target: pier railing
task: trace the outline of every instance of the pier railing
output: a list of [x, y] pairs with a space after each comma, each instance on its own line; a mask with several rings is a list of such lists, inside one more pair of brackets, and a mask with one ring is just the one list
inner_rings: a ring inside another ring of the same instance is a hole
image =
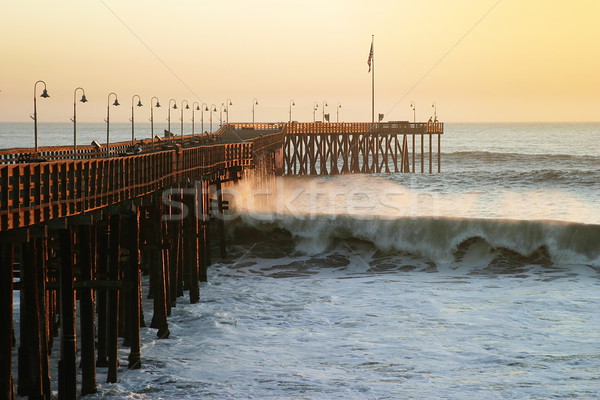
[[444, 130], [444, 124], [440, 122], [414, 123], [406, 121], [394, 121], [382, 123], [324, 123], [320, 122], [306, 123], [294, 122], [285, 125], [284, 134], [299, 135], [305, 134], [310, 135], [333, 134], [349, 134], [372, 133], [383, 133], [387, 134], [391, 133], [406, 134], [443, 134]]
[[0, 165], [0, 231], [33, 225], [38, 223], [88, 212], [148, 194], [172, 184], [223, 173], [229, 168], [250, 166], [253, 160], [252, 143], [237, 143], [186, 148], [178, 146], [172, 150], [159, 151], [131, 156], [46, 162], [7, 164]]

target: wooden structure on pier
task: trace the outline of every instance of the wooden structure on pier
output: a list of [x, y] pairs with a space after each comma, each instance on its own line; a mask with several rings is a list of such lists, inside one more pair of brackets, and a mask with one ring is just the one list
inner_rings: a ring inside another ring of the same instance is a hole
[[[421, 140], [420, 162], [421, 172], [425, 169], [424, 138], [429, 137], [429, 173], [433, 163], [432, 138], [438, 136], [438, 173], [441, 169], [440, 144], [444, 124], [380, 123], [292, 123], [226, 124], [216, 133], [118, 143], [109, 146], [47, 147], [35, 152], [30, 149], [0, 149], [0, 331], [0, 398], [13, 399], [12, 356], [13, 334], [13, 291], [20, 290], [20, 323], [17, 394], [33, 398], [50, 399], [49, 356], [54, 338], [60, 333], [61, 350], [58, 379], [58, 394], [61, 399], [76, 399], [77, 344], [75, 311], [79, 300], [81, 395], [96, 392], [96, 367], [107, 368], [107, 382], [117, 382], [119, 336], [130, 350], [128, 368], [139, 368], [141, 364], [140, 326], [145, 324], [141, 301], [140, 273], [148, 273], [153, 307], [150, 328], [156, 328], [159, 339], [169, 336], [167, 317], [184, 291], [189, 291], [189, 302], [199, 302], [199, 281], [206, 281], [210, 260], [208, 231], [211, 215], [223, 217], [222, 183], [240, 179], [244, 169], [253, 168], [268, 174], [319, 175], [361, 173], [415, 172], [417, 137]], [[219, 221], [221, 256], [225, 251], [222, 217]]]
[[284, 135], [285, 173], [293, 175], [329, 175], [353, 173], [384, 173], [415, 172], [415, 166], [417, 161], [415, 144], [416, 138], [420, 138], [421, 148], [419, 154], [421, 172], [425, 172], [425, 161], [424, 138], [429, 137], [429, 173], [433, 173], [433, 158], [432, 143], [433, 137], [437, 135], [437, 170], [441, 173], [441, 136], [443, 132], [443, 123], [413, 123], [398, 121], [399, 122], [375, 123], [303, 123], [293, 122], [285, 126]]
[[[250, 140], [224, 143], [221, 136], [233, 127], [225, 126], [214, 135], [191, 135], [158, 141], [151, 140], [111, 144], [110, 148], [99, 146], [80, 146], [76, 152], [66, 147], [41, 148], [36, 154], [29, 149], [0, 150], [0, 314], [0, 398], [14, 399], [12, 371], [13, 319], [13, 290], [20, 290], [20, 322], [17, 395], [35, 398], [50, 399], [49, 357], [54, 337], [60, 333], [60, 357], [58, 379], [58, 394], [61, 399], [76, 399], [77, 343], [75, 309], [79, 299], [81, 395], [96, 392], [96, 367], [107, 367], [107, 382], [116, 382], [118, 366], [117, 353], [119, 337], [123, 337], [123, 345], [130, 348], [128, 368], [139, 368], [141, 364], [140, 326], [145, 324], [141, 307], [141, 272], [150, 274], [150, 293], [154, 306], [150, 327], [156, 328], [158, 338], [169, 336], [167, 316], [179, 297], [188, 290], [191, 303], [199, 301], [199, 282], [207, 279], [207, 267], [210, 263], [208, 227], [212, 216], [223, 214], [222, 183], [240, 179], [244, 168], [255, 168], [257, 159], [274, 174], [272, 151], [282, 147], [282, 135], [271, 129]], [[222, 256], [225, 247], [221, 241]]]

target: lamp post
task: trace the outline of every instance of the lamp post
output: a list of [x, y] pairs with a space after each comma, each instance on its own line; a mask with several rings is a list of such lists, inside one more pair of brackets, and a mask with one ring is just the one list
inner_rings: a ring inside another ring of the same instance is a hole
[[46, 83], [42, 80], [38, 80], [34, 85], [34, 96], [33, 100], [34, 102], [34, 113], [32, 117], [34, 121], [34, 135], [35, 151], [37, 154], [38, 150], [38, 141], [37, 118], [37, 113], [36, 96], [36, 92], [37, 84], [39, 83], [43, 83], [44, 85], [43, 93], [39, 97], [46, 98], [50, 97], [48, 93], [47, 94]]
[[434, 122], [438, 122], [437, 117], [437, 109], [436, 102], [434, 102], [433, 101], [432, 106], [434, 109]]
[[119, 106], [120, 105], [118, 101], [117, 95], [113, 92], [112, 92], [108, 94], [107, 103], [107, 117], [105, 120], [107, 127], [106, 149], [106, 156], [109, 157], [110, 153], [110, 135], [109, 131], [110, 123], [110, 99], [111, 95], [115, 95], [115, 100], [113, 104], [111, 105], [115, 106]]
[[413, 111], [413, 123], [416, 123], [416, 106], [415, 101], [412, 101], [410, 105], [410, 106]]
[[211, 135], [213, 133], [212, 122], [212, 118], [213, 112], [215, 112], [217, 111], [216, 106], [215, 104], [211, 104], [210, 115], [210, 131]]
[[226, 113], [226, 105], [223, 103], [222, 103], [219, 109], [219, 123], [221, 127], [222, 125], [222, 116], [223, 110], [224, 108]]
[[316, 122], [316, 118], [315, 114], [318, 107], [318, 102], [315, 101], [314, 103], [313, 110], [313, 122]]
[[252, 119], [253, 125], [255, 122], [255, 105], [258, 105], [258, 102], [256, 98], [253, 99], [252, 110]]
[[142, 107], [141, 99], [139, 95], [134, 95], [133, 97], [132, 95], [131, 108], [131, 118], [130, 120], [132, 124], [132, 128], [131, 130], [132, 134], [131, 139], [131, 144], [133, 147], [135, 139], [134, 128], [134, 100], [137, 96], [139, 102], [135, 105], [138, 107]]
[[226, 113], [226, 122], [229, 123], [229, 106], [232, 105], [233, 105], [231, 99], [228, 98], [226, 101], [225, 105], [226, 105], [225, 111]]
[[169, 100], [168, 113], [167, 119], [168, 123], [168, 132], [169, 136], [172, 136], [171, 129], [171, 120], [170, 116], [171, 112], [171, 102], [173, 102], [172, 110], [173, 109], [177, 109], [176, 102], [173, 98]]
[[208, 107], [206, 103], [202, 103], [201, 108], [202, 108], [201, 113], [201, 125], [202, 133], [204, 133], [204, 118], [203, 120], [204, 111], [209, 111]]
[[87, 102], [84, 89], [80, 87], [77, 87], [74, 91], [74, 109], [73, 118], [70, 120], [73, 122], [74, 126], [74, 134], [73, 155], [75, 159], [77, 147], [77, 129], [76, 108], [77, 104], [76, 95], [77, 91], [80, 90], [82, 91], [82, 96], [80, 100], [80, 102], [84, 103]]
[[336, 112], [337, 116], [336, 114], [336, 122], [340, 123], [339, 122], [339, 109], [342, 107], [340, 103], [337, 104]]
[[325, 99], [323, 102], [322, 114], [323, 118], [322, 116], [322, 122], [325, 122], [325, 107], [329, 106], [328, 105]]
[[[159, 101], [157, 97], [152, 97], [151, 102], [151, 115], [150, 119], [151, 125], [151, 137], [152, 149], [154, 149], [154, 122], [153, 111], [154, 107], [159, 108], [160, 108], [160, 104]], [[154, 106], [153, 100], [156, 99], [156, 102]]]
[[295, 106], [295, 102], [292, 98], [290, 101], [289, 108], [289, 122], [293, 121], [292, 120], [292, 106]]
[[195, 111], [200, 111], [200, 108], [198, 102], [194, 102], [192, 106], [192, 136], [194, 135], [195, 131]]
[[184, 126], [184, 121], [183, 117], [184, 109], [183, 105], [184, 103], [186, 104], [185, 109], [189, 109], [189, 105], [187, 101], [188, 100], [182, 100], [181, 105], [181, 115], [180, 119], [181, 125], [181, 141], [183, 146]]

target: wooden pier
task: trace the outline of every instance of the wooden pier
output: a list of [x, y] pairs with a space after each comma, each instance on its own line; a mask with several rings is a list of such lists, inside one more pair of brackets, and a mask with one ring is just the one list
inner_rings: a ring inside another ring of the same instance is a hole
[[[242, 179], [244, 169], [257, 169], [266, 174], [324, 175], [328, 174], [390, 172], [415, 172], [415, 138], [421, 138], [420, 165], [424, 173], [424, 138], [429, 137], [429, 172], [432, 172], [432, 136], [438, 136], [438, 173], [441, 169], [440, 140], [444, 125], [399, 123], [367, 124], [292, 123], [226, 124], [217, 133], [110, 144], [108, 148], [101, 146], [56, 147], [0, 150], [0, 349], [0, 399], [14, 399], [12, 347], [18, 344], [17, 395], [43, 399], [50, 399], [50, 356], [55, 338], [59, 337], [58, 394], [60, 399], [75, 399], [77, 395], [77, 366], [81, 368], [81, 396], [97, 391], [96, 368], [105, 368], [108, 382], [117, 382], [119, 345], [129, 348], [128, 369], [141, 368], [140, 328], [147, 323], [156, 330], [158, 339], [169, 337], [168, 316], [186, 290], [192, 303], [200, 301], [199, 282], [206, 281], [211, 255], [209, 251], [209, 225], [213, 215], [222, 215], [227, 206], [222, 197], [222, 184]], [[152, 316], [141, 308], [141, 274], [149, 275], [149, 292], [153, 305]], [[13, 290], [20, 290], [20, 330], [18, 343], [14, 341]], [[219, 221], [221, 257], [226, 255], [223, 218]]]

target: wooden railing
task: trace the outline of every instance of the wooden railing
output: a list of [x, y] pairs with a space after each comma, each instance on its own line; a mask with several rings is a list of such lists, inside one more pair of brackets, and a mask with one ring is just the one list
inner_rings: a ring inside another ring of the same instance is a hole
[[185, 148], [178, 146], [172, 150], [120, 157], [0, 165], [0, 231], [29, 226], [54, 219], [66, 217], [98, 209], [148, 194], [172, 184], [197, 179], [222, 173], [228, 168], [249, 166], [252, 162], [252, 143], [239, 143]]
[[106, 144], [77, 146], [75, 153], [72, 146], [54, 146], [40, 147], [37, 153], [31, 148], [22, 148], [0, 149], [0, 164], [9, 164], [63, 160], [84, 159], [94, 159], [119, 156], [130, 155], [171, 149], [175, 145], [189, 146], [207, 144], [214, 142], [219, 139], [224, 129], [222, 126], [220, 130], [214, 133], [189, 135], [179, 136], [174, 136], [169, 138], [163, 137], [156, 139], [149, 138], [133, 141], [111, 143], [107, 153]]
[[374, 123], [320, 123], [322, 122], [306, 123], [292, 122], [285, 125], [284, 134], [288, 135], [309, 134], [342, 134], [365, 133], [386, 133], [409, 134], [443, 134], [444, 124], [439, 122], [433, 123], [411, 123], [407, 121], [394, 121], [396, 122]]

